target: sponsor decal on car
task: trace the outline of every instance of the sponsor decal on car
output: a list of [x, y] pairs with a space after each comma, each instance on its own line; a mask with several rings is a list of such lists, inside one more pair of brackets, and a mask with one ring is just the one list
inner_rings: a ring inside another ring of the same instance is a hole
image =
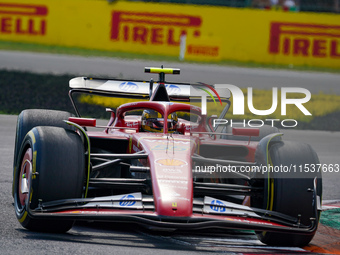
[[240, 215], [253, 217], [257, 217], [259, 216], [255, 213], [251, 211], [250, 207], [244, 206], [230, 202], [224, 201], [210, 197], [206, 196], [204, 199], [204, 207], [203, 209], [204, 213], [214, 213], [221, 214]]
[[171, 180], [165, 179], [167, 180], [163, 179], [158, 180], [159, 183], [163, 183], [178, 184], [183, 184], [187, 185], [188, 183], [188, 181], [182, 180]]
[[152, 147], [151, 150], [156, 151], [163, 151], [167, 150], [172, 151], [185, 151], [189, 149], [189, 146], [170, 145], [164, 144], [159, 144], [157, 145]]
[[120, 84], [119, 87], [122, 90], [128, 92], [138, 91], [139, 88], [137, 84], [132, 82], [124, 82]]
[[[142, 207], [142, 194], [137, 192], [136, 193], [132, 193], [128, 194], [120, 195], [109, 196], [97, 198], [92, 198], [91, 201], [86, 204], [86, 207], [90, 208], [91, 207], [96, 208], [100, 206], [108, 208], [112, 207], [113, 208], [119, 208], [126, 207], [130, 209], [141, 209]], [[108, 201], [103, 201], [106, 200]]]
[[188, 163], [182, 160], [178, 159], [159, 159], [154, 162], [156, 163], [163, 166], [180, 166], [187, 165]]
[[186, 190], [190, 189], [188, 187], [188, 185], [177, 185], [166, 183], [162, 183], [162, 188], [166, 188], [179, 190]]
[[166, 173], [172, 173], [170, 174], [177, 173], [182, 173], [182, 170], [181, 169], [169, 168], [162, 168], [162, 171]]
[[134, 199], [136, 198], [132, 195], [125, 195], [120, 199], [121, 201], [120, 200], [119, 205], [125, 207], [123, 206], [127, 206], [127, 207], [135, 205], [136, 201]]
[[165, 86], [168, 93], [169, 94], [173, 95], [174, 94], [180, 94], [181, 92], [181, 90], [178, 86], [170, 84], [166, 84]]
[[178, 193], [174, 191], [170, 193], [170, 196], [173, 197], [178, 197], [182, 196]]
[[166, 179], [181, 180], [188, 180], [188, 177], [184, 176], [174, 175], [167, 175], [157, 174], [157, 178], [161, 179], [163, 179], [161, 178]]
[[222, 201], [218, 200], [213, 200], [211, 203], [210, 207], [213, 211], [220, 212], [225, 212], [226, 210], [225, 205]]

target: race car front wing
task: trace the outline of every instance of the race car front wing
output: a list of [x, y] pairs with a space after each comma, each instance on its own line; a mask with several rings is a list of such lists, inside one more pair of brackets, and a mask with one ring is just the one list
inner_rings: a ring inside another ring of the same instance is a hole
[[[310, 225], [306, 226], [300, 223], [300, 219], [272, 211], [255, 208], [215, 199], [207, 196], [202, 199], [194, 199], [193, 204], [193, 214], [189, 217], [173, 217], [158, 215], [154, 209], [153, 196], [145, 196], [140, 193], [129, 193], [131, 194], [82, 199], [71, 199], [40, 203], [36, 210], [29, 209], [28, 213], [32, 218], [47, 219], [57, 219], [91, 221], [133, 222], [156, 228], [165, 229], [178, 229], [191, 230], [207, 228], [215, 228], [238, 229], [248, 230], [306, 234], [313, 233], [317, 228], [319, 206], [314, 206], [315, 210], [315, 217], [311, 218]], [[318, 201], [314, 187], [314, 201]]]

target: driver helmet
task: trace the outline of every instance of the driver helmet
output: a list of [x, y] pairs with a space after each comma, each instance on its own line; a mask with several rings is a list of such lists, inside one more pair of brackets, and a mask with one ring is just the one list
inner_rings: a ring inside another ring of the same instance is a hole
[[[164, 120], [163, 116], [158, 112], [154, 110], [144, 110], [142, 116], [141, 123], [141, 127], [143, 131], [150, 132], [163, 132]], [[168, 132], [171, 133], [176, 131], [177, 126], [178, 118], [176, 113], [172, 113], [168, 115], [167, 122]]]

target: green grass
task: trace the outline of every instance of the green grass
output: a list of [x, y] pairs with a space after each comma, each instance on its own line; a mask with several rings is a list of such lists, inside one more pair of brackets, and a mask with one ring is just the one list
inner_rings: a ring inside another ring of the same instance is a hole
[[[179, 60], [178, 57], [172, 56], [166, 56], [143, 54], [131, 53], [115, 51], [110, 51], [89, 49], [70, 47], [55, 46], [51, 45], [46, 45], [30, 43], [14, 42], [4, 41], [0, 41], [0, 49], [3, 50], [26, 51], [31, 52], [36, 52], [58, 54], [76, 55], [83, 56], [111, 57], [117, 58], [130, 59], [136, 59], [149, 60], [171, 62], [183, 62]], [[225, 66], [249, 67], [254, 68], [259, 68], [282, 69], [288, 70], [307, 71], [327, 72], [336, 73], [340, 73], [340, 69], [325, 68], [321, 67], [297, 66], [273, 64], [264, 64], [252, 62], [245, 62], [229, 60], [224, 60], [219, 62], [207, 62], [185, 61], [184, 62], [187, 63], [205, 64], [210, 63]]]

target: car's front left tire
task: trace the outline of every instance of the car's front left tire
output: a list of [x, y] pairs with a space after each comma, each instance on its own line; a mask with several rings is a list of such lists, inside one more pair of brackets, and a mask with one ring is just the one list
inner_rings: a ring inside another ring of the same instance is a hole
[[[47, 126], [60, 127], [71, 130], [75, 130], [75, 128], [66, 124], [63, 120], [68, 120], [68, 118], [74, 116], [74, 115], [68, 112], [64, 111], [51, 110], [41, 109], [28, 109], [22, 111], [19, 115], [17, 121], [16, 134], [14, 150], [13, 173], [13, 179], [16, 174], [16, 165], [18, 155], [23, 141], [27, 133], [32, 129], [37, 126]], [[12, 189], [12, 195], [14, 195], [14, 189]]]
[[14, 202], [15, 212], [18, 220], [22, 226], [32, 231], [53, 232], [67, 232], [72, 226], [74, 221], [64, 220], [55, 220], [34, 218], [30, 215], [29, 210], [34, 210], [41, 203], [63, 199], [76, 198], [81, 198], [83, 193], [83, 189], [85, 169], [85, 156], [84, 147], [80, 137], [76, 132], [57, 127], [41, 127], [40, 126], [32, 129], [24, 138], [18, 155], [16, 165], [17, 169], [14, 179]]

